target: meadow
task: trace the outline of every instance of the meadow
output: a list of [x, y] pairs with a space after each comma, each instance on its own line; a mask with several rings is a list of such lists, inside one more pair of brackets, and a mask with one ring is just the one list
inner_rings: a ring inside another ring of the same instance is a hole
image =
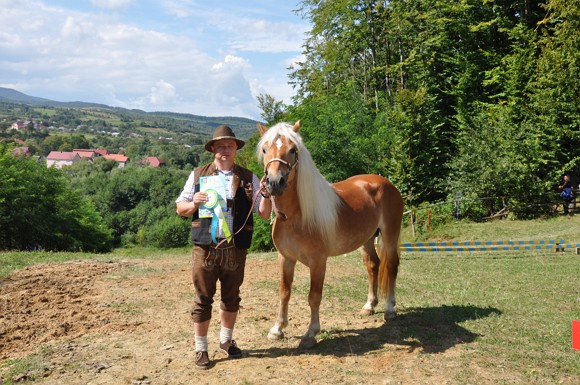
[[[257, 253], [249, 256], [246, 280], [243, 289], [243, 307], [236, 330], [247, 352], [242, 360], [218, 362], [215, 369], [201, 374], [192, 369], [191, 336], [185, 312], [175, 310], [186, 306], [191, 297], [188, 268], [190, 249], [155, 250], [134, 248], [117, 250], [104, 255], [55, 253], [0, 253], [2, 271], [1, 290], [20, 281], [20, 273], [35, 274], [55, 266], [68, 266], [72, 263], [105, 263], [116, 268], [103, 274], [101, 283], [95, 283], [100, 302], [112, 303], [107, 325], [100, 329], [86, 329], [76, 335], [52, 337], [14, 356], [4, 350], [0, 368], [2, 384], [31, 381], [46, 384], [144, 383], [143, 376], [151, 383], [213, 383], [226, 380], [236, 384], [286, 383], [362, 383], [406, 384], [411, 383], [485, 384], [580, 384], [580, 352], [571, 349], [571, 320], [580, 319], [580, 256], [572, 249], [557, 253], [552, 250], [485, 252], [402, 252], [397, 288], [398, 319], [383, 324], [381, 311], [369, 318], [357, 314], [366, 297], [366, 274], [357, 253], [333, 257], [329, 262], [321, 310], [322, 330], [317, 348], [309, 351], [298, 350], [298, 337], [306, 330], [309, 314], [307, 305], [308, 275], [305, 267], [298, 264], [290, 308], [290, 323], [285, 340], [271, 343], [265, 337], [276, 313], [278, 280], [275, 253]], [[562, 238], [580, 243], [580, 216], [527, 221], [500, 221], [485, 223], [454, 223], [432, 231], [433, 240], [517, 240]], [[406, 228], [401, 241], [411, 242]], [[1, 298], [6, 301], [13, 294], [3, 291]], [[218, 333], [217, 326], [213, 325], [210, 334]], [[96, 362], [105, 366], [96, 371]], [[81, 317], [70, 324], [81, 323]], [[59, 271], [51, 270], [53, 278]]]

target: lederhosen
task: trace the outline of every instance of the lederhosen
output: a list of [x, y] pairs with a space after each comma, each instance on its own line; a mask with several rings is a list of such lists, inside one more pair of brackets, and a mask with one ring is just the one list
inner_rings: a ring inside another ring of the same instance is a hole
[[[230, 312], [235, 312], [239, 310], [240, 296], [240, 287], [243, 282], [247, 250], [251, 243], [253, 228], [253, 219], [250, 213], [253, 195], [252, 186], [253, 172], [242, 167], [234, 165], [233, 172], [233, 184], [232, 189], [234, 198], [227, 202], [228, 210], [233, 214], [233, 225], [232, 234], [235, 234], [232, 242], [222, 242], [218, 239], [219, 247], [211, 240], [211, 218], [199, 218], [198, 211], [194, 213], [192, 220], [192, 240], [194, 244], [193, 257], [193, 281], [196, 294], [192, 311], [192, 318], [194, 322], [204, 322], [211, 318], [213, 298], [215, 294], [217, 281], [220, 280], [221, 300], [220, 309]], [[217, 171], [214, 164], [210, 164], [194, 169], [195, 183], [194, 193], [200, 190], [199, 178], [203, 176], [215, 175]]]

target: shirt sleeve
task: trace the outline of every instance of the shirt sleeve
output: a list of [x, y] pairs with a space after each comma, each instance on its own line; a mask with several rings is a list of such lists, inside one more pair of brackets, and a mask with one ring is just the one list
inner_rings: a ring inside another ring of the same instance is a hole
[[253, 192], [253, 196], [254, 200], [256, 198], [256, 194], [259, 194], [256, 200], [253, 211], [257, 214], [259, 214], [259, 208], [262, 197], [260, 193], [260, 182], [258, 178], [255, 174], [253, 174], [252, 185]]
[[185, 202], [189, 202], [193, 201], [193, 197], [194, 193], [195, 185], [194, 186], [195, 178], [194, 171], [192, 171], [189, 176], [187, 181], [181, 193], [177, 199], [176, 199], [175, 203]]

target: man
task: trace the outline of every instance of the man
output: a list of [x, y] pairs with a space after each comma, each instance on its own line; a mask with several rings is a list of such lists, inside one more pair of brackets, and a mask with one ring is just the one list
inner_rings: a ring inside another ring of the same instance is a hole
[[[208, 354], [208, 344], [207, 335], [211, 316], [213, 297], [216, 291], [216, 282], [220, 280], [221, 292], [221, 301], [219, 314], [221, 323], [220, 340], [220, 350], [230, 358], [240, 358], [243, 354], [232, 337], [240, 301], [240, 287], [243, 281], [247, 250], [251, 244], [253, 225], [252, 204], [256, 199], [253, 211], [264, 218], [269, 218], [271, 210], [271, 200], [261, 197], [259, 179], [249, 170], [237, 165], [234, 161], [237, 150], [242, 148], [246, 142], [236, 138], [230, 127], [223, 125], [216, 128], [212, 139], [205, 145], [205, 149], [214, 154], [213, 162], [197, 168], [191, 173], [176, 203], [177, 212], [180, 216], [193, 217], [192, 225], [193, 255], [193, 279], [195, 290], [195, 297], [192, 315], [194, 326], [196, 355], [195, 362], [197, 369], [208, 369], [212, 364]], [[214, 218], [199, 218], [199, 207], [208, 201], [208, 193], [200, 191], [200, 176], [224, 175], [227, 208], [213, 215], [223, 215], [224, 222], [218, 221]]]
[[571, 215], [569, 209], [570, 204], [574, 197], [574, 193], [572, 183], [570, 179], [570, 174], [564, 174], [564, 180], [562, 184], [558, 186], [561, 191], [561, 197], [563, 200], [563, 207], [564, 215]]

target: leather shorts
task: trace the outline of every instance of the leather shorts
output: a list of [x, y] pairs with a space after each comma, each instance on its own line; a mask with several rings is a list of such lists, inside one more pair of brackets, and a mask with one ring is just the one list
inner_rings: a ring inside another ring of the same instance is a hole
[[195, 297], [191, 314], [194, 322], [204, 322], [211, 319], [212, 306], [217, 288], [217, 282], [220, 281], [220, 309], [230, 312], [238, 312], [240, 305], [240, 287], [243, 282], [247, 250], [223, 243], [218, 249], [213, 245], [195, 245], [193, 251], [193, 263], [192, 274], [195, 291]]

